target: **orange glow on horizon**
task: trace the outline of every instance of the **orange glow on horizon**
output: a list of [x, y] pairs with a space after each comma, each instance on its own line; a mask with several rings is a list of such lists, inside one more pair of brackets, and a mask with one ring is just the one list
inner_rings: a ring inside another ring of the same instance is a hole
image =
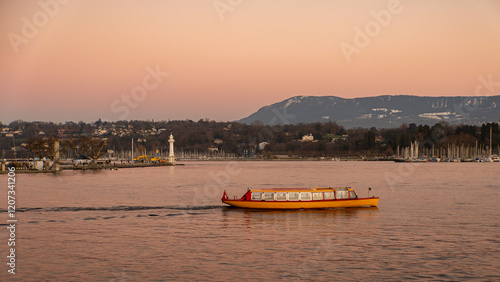
[[[464, 1], [398, 1], [402, 11], [391, 15], [387, 25], [373, 31], [366, 46], [355, 46], [356, 28], [363, 30], [377, 22], [372, 14], [381, 12], [396, 0], [358, 1], [315, 1], [311, 3], [300, 1], [245, 1], [220, 15], [214, 7], [213, 1], [192, 3], [185, 1], [88, 1], [74, 0], [64, 4], [54, 0], [45, 0], [48, 6], [44, 9], [37, 1], [5, 1], [0, 4], [0, 62], [0, 90], [1, 96], [0, 121], [7, 122], [17, 119], [32, 120], [95, 120], [100, 117], [114, 120], [118, 118], [110, 105], [124, 94], [129, 94], [147, 76], [146, 67], [159, 65], [162, 71], [171, 74], [131, 111], [128, 119], [197, 119], [233, 120], [243, 118], [261, 107], [297, 95], [333, 95], [347, 98], [384, 95], [455, 96], [474, 95], [478, 76], [491, 76], [500, 82], [500, 2], [494, 0]], [[340, 46], [343, 41], [357, 48], [348, 61]], [[13, 43], [12, 34], [16, 35], [23, 43]], [[36, 29], [30, 30], [24, 19], [28, 20]], [[43, 12], [48, 20], [43, 24]]]

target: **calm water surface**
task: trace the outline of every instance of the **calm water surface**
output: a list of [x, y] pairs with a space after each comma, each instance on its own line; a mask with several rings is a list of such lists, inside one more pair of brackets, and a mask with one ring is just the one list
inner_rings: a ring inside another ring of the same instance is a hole
[[[255, 281], [268, 280], [433, 280], [456, 281], [469, 280], [500, 281], [500, 201], [499, 163], [438, 163], [406, 164], [387, 162], [276, 162], [188, 162], [185, 166], [129, 169], [88, 172], [66, 171], [56, 175], [37, 175], [17, 174], [17, 256], [16, 275], [7, 274], [6, 257], [8, 253], [6, 223], [7, 175], [0, 175], [3, 194], [0, 206], [2, 210], [0, 251], [4, 260], [0, 280], [70, 280], [85, 281], [108, 280], [120, 281], [133, 280], [251, 280]], [[224, 189], [231, 195], [243, 195], [248, 187], [311, 187], [315, 186], [350, 186], [355, 188], [359, 196], [375, 195], [381, 197], [378, 208], [344, 209], [312, 211], [255, 211], [227, 208], [221, 204], [220, 199]]]

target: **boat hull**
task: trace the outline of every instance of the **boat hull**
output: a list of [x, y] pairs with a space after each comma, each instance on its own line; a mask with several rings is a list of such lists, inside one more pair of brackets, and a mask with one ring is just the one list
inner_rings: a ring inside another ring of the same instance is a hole
[[283, 209], [281, 210], [290, 209], [322, 209], [337, 208], [360, 207], [377, 207], [379, 199], [378, 197], [374, 197], [370, 198], [364, 198], [340, 200], [333, 200], [311, 201], [258, 201], [236, 200], [232, 200], [226, 199], [222, 200], [223, 203], [228, 204], [232, 206], [240, 208], [261, 209]]

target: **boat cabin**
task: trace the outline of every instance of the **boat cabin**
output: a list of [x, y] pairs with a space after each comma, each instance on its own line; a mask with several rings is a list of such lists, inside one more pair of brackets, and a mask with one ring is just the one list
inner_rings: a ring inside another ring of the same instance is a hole
[[307, 201], [344, 200], [357, 199], [358, 197], [352, 188], [346, 187], [341, 188], [316, 188], [312, 189], [302, 188], [294, 188], [290, 189], [286, 188], [264, 189], [254, 190], [250, 190], [240, 199], [246, 201]]

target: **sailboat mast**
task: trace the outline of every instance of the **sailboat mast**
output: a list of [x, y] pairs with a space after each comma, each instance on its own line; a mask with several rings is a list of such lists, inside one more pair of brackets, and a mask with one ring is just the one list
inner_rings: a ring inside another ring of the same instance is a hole
[[492, 155], [492, 127], [490, 127], [490, 139], [489, 154], [491, 158]]

